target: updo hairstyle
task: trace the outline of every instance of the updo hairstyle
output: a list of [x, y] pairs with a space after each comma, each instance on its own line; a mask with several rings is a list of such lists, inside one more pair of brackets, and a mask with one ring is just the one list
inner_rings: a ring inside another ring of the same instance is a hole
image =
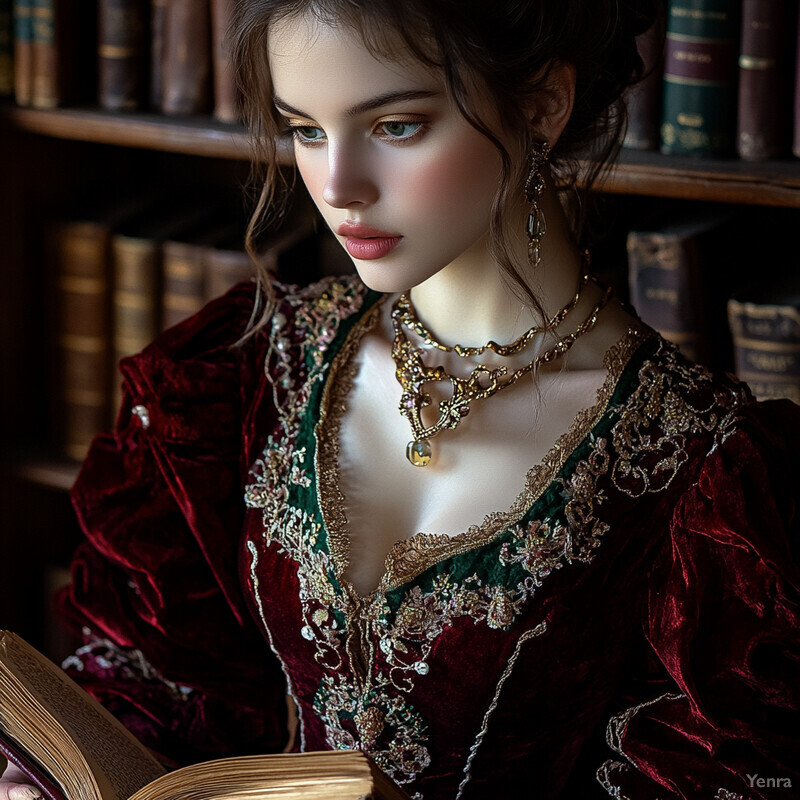
[[[281, 221], [291, 189], [277, 163], [277, 144], [285, 127], [272, 102], [273, 91], [268, 62], [268, 34], [273, 21], [310, 14], [325, 23], [345, 26], [357, 32], [375, 57], [394, 57], [399, 43], [423, 64], [441, 70], [452, 98], [463, 117], [494, 144], [502, 160], [502, 180], [493, 203], [490, 237], [494, 257], [519, 286], [525, 285], [509, 256], [502, 223], [506, 198], [522, 189], [526, 164], [513, 163], [509, 153], [473, 108], [468, 88], [475, 79], [483, 83], [505, 129], [527, 152], [538, 137], [527, 121], [523, 99], [546, 84], [550, 65], [566, 61], [576, 69], [575, 108], [549, 159], [557, 185], [575, 202], [565, 202], [576, 241], [582, 247], [586, 204], [582, 198], [618, 150], [626, 124], [622, 92], [641, 77], [643, 65], [634, 39], [663, 15], [663, 0], [237, 0], [232, 36], [234, 61], [244, 109], [256, 153], [253, 185], [257, 199], [247, 233], [247, 248], [255, 260], [260, 234]], [[261, 311], [269, 314], [269, 301]], [[270, 286], [261, 278], [262, 290]]]

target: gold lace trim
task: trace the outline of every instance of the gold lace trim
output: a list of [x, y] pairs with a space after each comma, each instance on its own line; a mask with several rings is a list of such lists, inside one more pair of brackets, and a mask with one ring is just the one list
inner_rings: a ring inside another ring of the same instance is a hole
[[[595, 405], [579, 412], [568, 430], [560, 436], [541, 461], [528, 471], [523, 489], [508, 510], [488, 514], [482, 523], [471, 526], [464, 532], [453, 535], [420, 532], [406, 539], [395, 542], [385, 559], [384, 572], [377, 587], [366, 599], [375, 602], [386, 592], [411, 580], [435, 564], [481, 546], [521, 519], [552, 481], [569, 457], [586, 437], [605, 411], [621, 376], [631, 357], [643, 342], [654, 335], [650, 329], [629, 328], [625, 335], [605, 353], [603, 362], [608, 374], [598, 390]], [[352, 599], [358, 597], [357, 590], [343, 577], [350, 562], [350, 541], [344, 509], [345, 499], [340, 487], [339, 462], [339, 431], [357, 369], [354, 357], [362, 338], [375, 326], [383, 301], [374, 306], [353, 329], [332, 364], [323, 393], [319, 420], [315, 429], [317, 447], [315, 468], [318, 500], [328, 534], [331, 557], [338, 579]]]
[[339, 475], [339, 434], [341, 422], [347, 407], [346, 400], [350, 393], [357, 369], [354, 357], [363, 338], [374, 326], [379, 318], [384, 299], [369, 309], [350, 332], [340, 350], [333, 359], [321, 399], [319, 419], [315, 427], [316, 450], [315, 457], [315, 469], [317, 498], [328, 535], [329, 546], [337, 577], [351, 599], [357, 599], [357, 592], [342, 578], [349, 564], [350, 545], [345, 510], [345, 498], [340, 488]]

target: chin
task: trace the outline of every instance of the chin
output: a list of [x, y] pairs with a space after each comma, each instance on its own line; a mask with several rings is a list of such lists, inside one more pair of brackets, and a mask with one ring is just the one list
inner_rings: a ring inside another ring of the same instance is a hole
[[404, 292], [412, 288], [417, 282], [409, 280], [408, 275], [395, 268], [380, 265], [378, 261], [368, 262], [353, 259], [354, 266], [361, 280], [368, 288], [381, 293], [391, 294]]

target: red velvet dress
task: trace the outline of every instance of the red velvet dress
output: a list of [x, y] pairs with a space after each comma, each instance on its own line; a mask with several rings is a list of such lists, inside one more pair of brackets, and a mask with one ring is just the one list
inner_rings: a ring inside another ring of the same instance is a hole
[[608, 379], [594, 408], [579, 416], [542, 463], [533, 468], [514, 507], [455, 537], [419, 534], [394, 546], [378, 591], [361, 598], [345, 578], [349, 544], [337, 481], [337, 434], [351, 376], [350, 361], [377, 299], [354, 279], [338, 279], [301, 291], [283, 291], [271, 328], [232, 349], [250, 314], [253, 288], [242, 285], [122, 364], [127, 395], [114, 433], [97, 438], [74, 490], [74, 503], [87, 536], [74, 561], [74, 588], [61, 599], [66, 615], [85, 629], [87, 645], [67, 663], [71, 673], [153, 748], [181, 762], [239, 753], [281, 750], [286, 744], [286, 693], [300, 710], [294, 749], [362, 748], [411, 794], [426, 798], [596, 798], [719, 800], [798, 797], [800, 575], [788, 549], [797, 539], [799, 408], [787, 402], [755, 403], [744, 385], [689, 364], [651, 331], [632, 332], [607, 355]]

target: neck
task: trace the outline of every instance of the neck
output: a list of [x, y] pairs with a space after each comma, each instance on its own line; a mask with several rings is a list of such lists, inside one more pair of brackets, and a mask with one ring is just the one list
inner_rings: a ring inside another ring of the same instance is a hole
[[[543, 322], [542, 317], [526, 301], [519, 288], [505, 275], [490, 253], [487, 239], [482, 239], [445, 268], [428, 280], [412, 289], [411, 297], [420, 319], [443, 343], [479, 346], [493, 340], [501, 344], [512, 341], [530, 328]], [[525, 265], [522, 273], [531, 292], [539, 299], [548, 318], [571, 299], [575, 292], [581, 273], [581, 256], [572, 242], [564, 214], [554, 190], [549, 184], [540, 201], [547, 223], [547, 231], [541, 242], [541, 262], [535, 269], [527, 262], [527, 241], [524, 232], [528, 209], [522, 201], [509, 211], [509, 252], [514, 264]]]

